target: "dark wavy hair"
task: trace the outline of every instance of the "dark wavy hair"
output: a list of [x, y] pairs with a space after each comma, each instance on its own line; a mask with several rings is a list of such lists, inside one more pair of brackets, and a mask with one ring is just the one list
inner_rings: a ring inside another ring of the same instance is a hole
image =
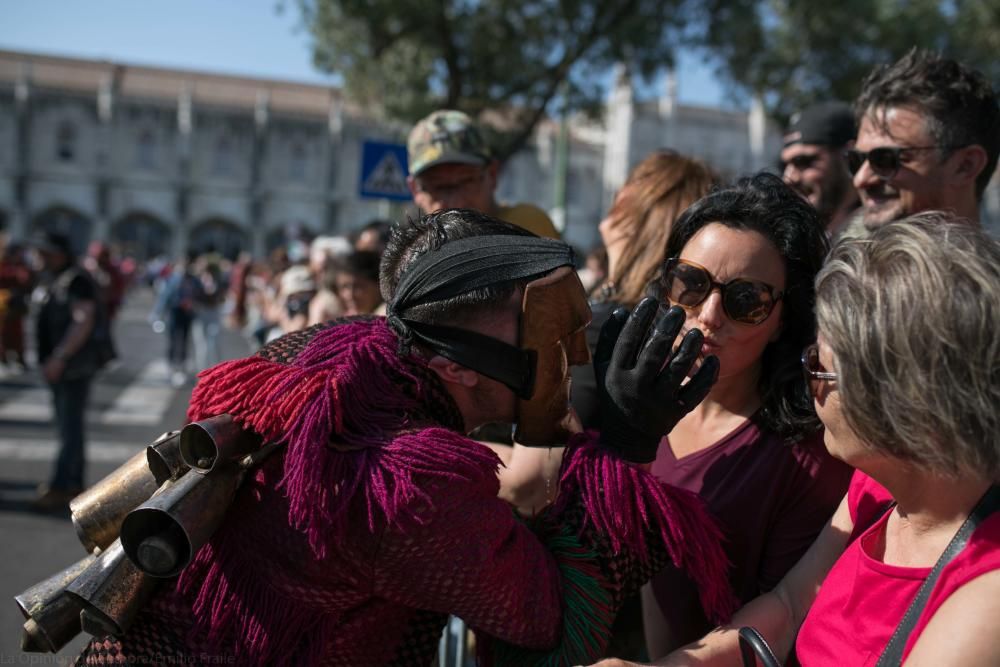
[[889, 130], [885, 112], [892, 108], [904, 107], [914, 110], [924, 117], [928, 131], [937, 145], [954, 148], [977, 144], [987, 152], [987, 163], [976, 179], [976, 196], [980, 199], [996, 167], [1000, 150], [1000, 105], [990, 82], [983, 74], [959, 62], [929, 51], [913, 48], [895, 64], [877, 66], [867, 77], [854, 107], [858, 123], [867, 115], [885, 132]]
[[821, 426], [801, 370], [801, 354], [804, 347], [814, 341], [816, 330], [814, 281], [829, 250], [829, 244], [817, 211], [777, 176], [766, 172], [738, 180], [735, 185], [718, 189], [691, 205], [674, 223], [667, 245], [667, 257], [677, 257], [695, 234], [708, 224], [717, 223], [733, 229], [756, 231], [770, 241], [783, 259], [786, 276], [782, 313], [782, 329], [780, 337], [765, 348], [758, 388], [763, 402], [757, 418], [763, 427], [793, 441], [818, 430]]

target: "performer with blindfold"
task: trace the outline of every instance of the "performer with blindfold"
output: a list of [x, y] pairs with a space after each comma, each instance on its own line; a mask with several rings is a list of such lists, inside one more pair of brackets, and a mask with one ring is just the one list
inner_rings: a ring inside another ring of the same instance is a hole
[[[448, 613], [461, 617], [479, 633], [484, 659], [495, 664], [578, 664], [601, 656], [620, 600], [668, 563], [697, 581], [706, 613], [721, 620], [733, 607], [717, 530], [693, 494], [664, 486], [631, 462], [651, 462], [659, 439], [708, 392], [718, 368], [711, 357], [687, 380], [702, 345], [701, 333], [691, 330], [673, 352], [684, 314], [677, 308], [658, 318], [653, 299], [613, 316], [594, 355], [606, 424], [602, 434], [573, 432], [568, 415], [568, 367], [589, 360], [582, 332], [591, 316], [569, 247], [473, 211], [450, 209], [395, 229], [380, 271], [388, 316], [328, 322], [278, 339], [253, 357], [223, 363], [202, 373], [188, 410], [191, 420], [227, 413], [268, 441], [286, 444], [245, 481], [221, 528], [177, 580], [163, 587], [124, 637], [94, 640], [82, 657], [83, 664], [106, 664], [107, 659], [145, 660], [157, 655], [249, 665], [430, 665]], [[497, 455], [463, 435], [485, 421], [515, 422], [517, 442], [542, 446], [569, 442], [551, 505], [532, 519], [522, 519], [498, 497]]]

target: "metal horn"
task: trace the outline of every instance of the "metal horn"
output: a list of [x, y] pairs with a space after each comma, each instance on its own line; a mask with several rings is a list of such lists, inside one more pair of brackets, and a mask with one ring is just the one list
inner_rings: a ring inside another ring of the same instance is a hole
[[75, 498], [70, 503], [72, 522], [79, 538], [86, 549], [91, 553], [95, 547], [105, 549], [117, 538], [122, 521], [127, 513], [152, 496], [159, 486], [148, 465], [146, 451], [142, 450], [98, 483]]
[[243, 476], [244, 470], [235, 463], [212, 469], [210, 474], [187, 474], [174, 482], [168, 482], [151, 498], [126, 516], [122, 523], [120, 537], [125, 554], [140, 570], [154, 577], [171, 577], [177, 575], [189, 564], [197, 550], [207, 542], [224, 518]]
[[81, 632], [80, 607], [76, 601], [66, 593], [66, 588], [97, 559], [95, 555], [89, 555], [76, 563], [28, 589], [14, 598], [26, 620], [20, 648], [26, 652], [57, 652]]
[[262, 438], [254, 432], [243, 428], [228, 413], [200, 421], [191, 423], [182, 428], [180, 439], [180, 453], [185, 463], [198, 472], [210, 472], [220, 465], [237, 460], [259, 449], [262, 444]]
[[116, 541], [105, 551], [81, 574], [66, 589], [66, 594], [76, 600], [81, 609], [80, 618], [82, 630], [95, 636], [115, 635], [120, 636], [127, 631], [135, 617], [154, 589], [157, 581], [140, 571], [126, 556], [120, 540]]
[[146, 448], [148, 466], [159, 486], [168, 480], [176, 480], [189, 469], [181, 457], [179, 445], [181, 430], [175, 430], [164, 433], [154, 442]]

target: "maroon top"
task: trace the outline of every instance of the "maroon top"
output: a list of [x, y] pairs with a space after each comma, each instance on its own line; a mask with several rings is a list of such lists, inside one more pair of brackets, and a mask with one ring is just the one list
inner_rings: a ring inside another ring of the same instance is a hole
[[[652, 471], [660, 480], [697, 493], [719, 521], [726, 540], [724, 547], [731, 564], [730, 583], [743, 604], [774, 587], [807, 549], [837, 507], [848, 487], [853, 469], [829, 455], [824, 447], [822, 430], [791, 446], [774, 433], [764, 432], [751, 418], [708, 448], [677, 459], [666, 437], [661, 443]], [[660, 608], [664, 613], [675, 640], [689, 640], [701, 635], [708, 626], [704, 620], [690, 618], [696, 593], [690, 583], [673, 571], [663, 571], [652, 580], [651, 586]], [[659, 631], [651, 625], [647, 613], [647, 636], [653, 643]]]

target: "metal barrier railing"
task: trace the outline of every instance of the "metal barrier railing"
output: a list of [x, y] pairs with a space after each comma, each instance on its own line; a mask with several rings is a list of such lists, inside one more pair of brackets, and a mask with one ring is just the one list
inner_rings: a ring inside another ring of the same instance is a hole
[[450, 616], [439, 644], [438, 659], [438, 667], [468, 667], [467, 663], [472, 662], [467, 646], [468, 630], [466, 624], [460, 619], [454, 616]]

